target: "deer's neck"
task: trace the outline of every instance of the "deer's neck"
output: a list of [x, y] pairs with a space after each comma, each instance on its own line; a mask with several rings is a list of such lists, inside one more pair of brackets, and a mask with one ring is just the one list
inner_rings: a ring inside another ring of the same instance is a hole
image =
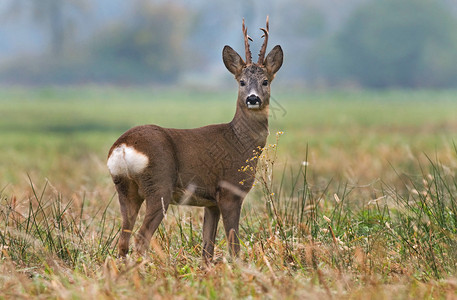
[[250, 110], [245, 107], [238, 105], [235, 115], [233, 119], [230, 124], [239, 142], [243, 145], [246, 150], [250, 150], [254, 149], [258, 147], [264, 147], [269, 133], [268, 124], [268, 120], [269, 108], [267, 107], [260, 111], [254, 111]]

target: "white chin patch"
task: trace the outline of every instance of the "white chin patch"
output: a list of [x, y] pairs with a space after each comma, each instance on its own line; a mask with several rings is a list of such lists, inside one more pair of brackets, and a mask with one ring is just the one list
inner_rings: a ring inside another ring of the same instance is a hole
[[121, 144], [113, 150], [111, 154], [108, 159], [107, 164], [109, 170], [112, 176], [125, 176], [130, 177], [133, 175], [141, 173], [147, 166], [149, 162], [148, 157], [144, 154], [138, 151], [132, 147], [124, 144]]
[[260, 104], [247, 104], [248, 109], [260, 109]]

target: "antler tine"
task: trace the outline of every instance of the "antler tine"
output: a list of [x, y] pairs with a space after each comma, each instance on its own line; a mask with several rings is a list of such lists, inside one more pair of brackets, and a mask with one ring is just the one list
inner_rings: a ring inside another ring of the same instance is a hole
[[247, 27], [246, 29], [244, 18], [243, 19], [242, 26], [244, 37], [245, 46], [246, 60], [246, 64], [251, 64], [252, 62], [252, 58], [249, 44], [249, 40], [253, 41], [252, 40], [252, 38], [248, 36], [247, 31]]
[[265, 38], [259, 54], [259, 58], [257, 63], [260, 65], [263, 65], [268, 41], [269, 31], [269, 16], [267, 16], [266, 21], [266, 28], [259, 28], [265, 33], [262, 35], [262, 39], [263, 37]]

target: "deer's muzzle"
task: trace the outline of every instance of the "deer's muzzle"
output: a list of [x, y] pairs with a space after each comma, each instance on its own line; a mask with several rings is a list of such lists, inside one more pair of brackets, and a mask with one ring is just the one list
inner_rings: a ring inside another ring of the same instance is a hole
[[252, 94], [253, 95], [248, 96], [246, 100], [246, 104], [249, 110], [250, 109], [260, 109], [261, 104], [262, 102], [260, 98], [256, 95]]

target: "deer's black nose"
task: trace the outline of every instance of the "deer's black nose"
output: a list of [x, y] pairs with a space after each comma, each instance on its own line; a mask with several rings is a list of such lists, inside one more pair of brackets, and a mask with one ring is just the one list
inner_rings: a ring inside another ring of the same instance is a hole
[[252, 109], [260, 108], [261, 103], [261, 99], [258, 96], [254, 95], [249, 95], [246, 100], [246, 104], [248, 107], [249, 108], [254, 108]]

